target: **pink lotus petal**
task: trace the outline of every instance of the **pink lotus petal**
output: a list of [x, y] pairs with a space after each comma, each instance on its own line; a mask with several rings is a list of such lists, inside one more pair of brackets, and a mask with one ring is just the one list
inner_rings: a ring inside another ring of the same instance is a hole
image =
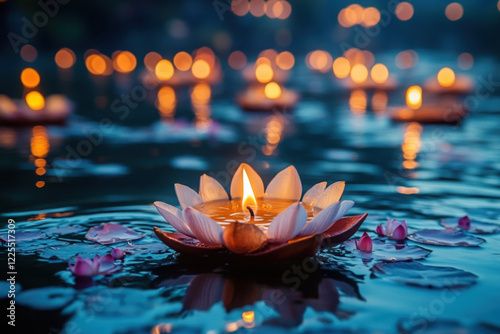
[[400, 224], [400, 225], [396, 227], [392, 234], [391, 239], [398, 240], [403, 240], [406, 238], [407, 234], [404, 225]]
[[85, 259], [87, 260], [80, 258], [82, 257], [77, 257], [76, 260], [75, 265], [73, 265], [69, 264], [69, 268], [72, 273], [76, 276], [87, 277], [91, 277], [95, 275], [96, 273], [93, 268], [93, 265], [89, 258]]
[[275, 217], [269, 226], [267, 233], [270, 241], [275, 242], [284, 242], [288, 241], [297, 236], [299, 232], [303, 229], [307, 221], [307, 214], [303, 206], [299, 203], [294, 203]]
[[193, 236], [192, 232], [184, 221], [184, 220], [179, 217], [179, 214], [182, 218], [182, 211], [166, 203], [157, 201], [154, 204], [158, 211], [169, 224], [181, 233], [189, 236]]
[[105, 223], [98, 226], [90, 228], [85, 237], [89, 240], [103, 244], [108, 244], [126, 241], [139, 239], [144, 237], [144, 235], [136, 232], [129, 228], [115, 223]]
[[111, 256], [116, 260], [120, 260], [124, 258], [126, 254], [124, 251], [118, 248], [114, 248], [111, 252]]
[[339, 201], [341, 197], [345, 187], [345, 182], [343, 181], [339, 181], [329, 186], [321, 195], [318, 199], [315, 205], [315, 206], [319, 208], [324, 209], [333, 204], [334, 203]]
[[327, 183], [328, 182], [320, 182], [310, 188], [304, 195], [302, 201], [303, 204], [310, 206], [315, 206], [316, 202], [323, 192], [326, 187]]
[[397, 220], [396, 219], [392, 219], [392, 221], [389, 217], [386, 224], [386, 231], [385, 231], [387, 236], [391, 236], [392, 234], [392, 233], [396, 227]]
[[229, 198], [227, 193], [220, 183], [215, 179], [205, 174], [200, 177], [200, 186], [199, 193], [203, 201], [205, 202], [217, 200], [228, 200]]
[[264, 185], [262, 180], [260, 176], [256, 173], [254, 169], [247, 164], [243, 163], [238, 167], [233, 177], [231, 182], [230, 193], [232, 199], [243, 198], [243, 168], [244, 168], [248, 177], [253, 191], [256, 198], [260, 198], [264, 197]]
[[471, 221], [468, 216], [464, 216], [458, 220], [458, 225], [461, 229], [466, 230], [470, 229], [471, 225]]
[[355, 244], [357, 249], [363, 252], [371, 253], [373, 249], [373, 244], [372, 240], [366, 232], [365, 231], [359, 240], [355, 240]]
[[210, 218], [204, 215], [195, 209], [191, 208], [187, 208], [184, 212], [186, 219], [187, 223], [195, 237], [203, 243], [211, 246], [223, 244], [222, 239], [222, 233], [223, 231], [220, 225]]
[[376, 233], [380, 236], [386, 236], [385, 231], [384, 233], [384, 228], [382, 224], [378, 225], [376, 229]]
[[99, 269], [98, 273], [102, 275], [111, 273], [111, 272], [115, 271], [118, 267], [115, 265], [113, 256], [110, 254], [106, 255], [100, 259], [99, 264]]
[[197, 193], [192, 189], [184, 185], [180, 184], [175, 184], [175, 189], [178, 200], [183, 210], [189, 207], [197, 205], [203, 203], [203, 201], [199, 194]]
[[317, 214], [304, 228], [299, 235], [301, 236], [305, 236], [309, 235], [322, 233], [335, 223], [335, 219], [339, 210], [340, 206], [340, 202], [335, 202]]
[[288, 200], [299, 201], [302, 194], [302, 186], [300, 178], [298, 173], [294, 166], [290, 166], [278, 173], [271, 181], [266, 188], [264, 197], [267, 198], [281, 199]]

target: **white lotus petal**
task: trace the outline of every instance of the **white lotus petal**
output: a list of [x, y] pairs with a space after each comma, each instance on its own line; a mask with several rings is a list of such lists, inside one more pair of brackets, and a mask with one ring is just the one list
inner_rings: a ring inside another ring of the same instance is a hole
[[299, 201], [302, 193], [302, 186], [300, 178], [298, 173], [294, 166], [290, 166], [278, 173], [271, 181], [268, 185], [265, 191], [265, 198], [269, 198]]
[[315, 204], [318, 199], [321, 195], [326, 187], [327, 183], [328, 182], [320, 182], [315, 185], [308, 190], [304, 195], [302, 201], [303, 204], [311, 206], [315, 206]]
[[246, 172], [248, 177], [255, 197], [258, 198], [262, 198], [264, 195], [264, 187], [263, 182], [260, 176], [248, 164], [242, 163], [238, 168], [233, 177], [231, 183], [230, 193], [232, 199], [241, 198], [243, 197], [243, 167]]
[[192, 189], [184, 185], [180, 184], [175, 184], [175, 189], [178, 200], [183, 210], [189, 207], [197, 205], [203, 203], [203, 201], [199, 194], [197, 193]]
[[194, 237], [191, 231], [182, 218], [182, 211], [175, 207], [164, 202], [156, 201], [154, 204], [158, 211], [170, 225], [174, 227], [177, 231], [185, 235], [189, 236]]
[[294, 203], [275, 217], [269, 226], [267, 231], [268, 237], [271, 241], [278, 242], [284, 242], [288, 241], [298, 235], [305, 225], [307, 221], [307, 214], [303, 206], [299, 203]]
[[353, 207], [354, 203], [354, 201], [349, 200], [345, 200], [340, 203], [340, 206], [336, 216], [335, 221], [340, 219]]
[[316, 234], [319, 234], [325, 231], [336, 221], [335, 219], [339, 210], [340, 206], [340, 202], [335, 202], [317, 214], [305, 227], [300, 233], [299, 236], [304, 236]]
[[184, 212], [187, 224], [196, 238], [206, 245], [222, 245], [222, 234], [223, 230], [220, 225], [210, 218], [204, 215], [200, 212], [195, 209], [188, 207]]
[[205, 174], [200, 177], [200, 188], [199, 193], [204, 202], [216, 200], [228, 200], [229, 198], [226, 191], [220, 183], [215, 179]]
[[315, 207], [323, 209], [340, 200], [341, 197], [345, 187], [345, 181], [339, 181], [329, 186], [321, 195], [316, 202]]

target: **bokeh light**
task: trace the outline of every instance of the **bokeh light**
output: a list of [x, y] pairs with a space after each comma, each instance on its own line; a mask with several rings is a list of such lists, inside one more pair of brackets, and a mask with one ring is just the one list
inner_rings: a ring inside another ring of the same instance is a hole
[[445, 12], [446, 17], [451, 21], [456, 21], [463, 17], [463, 8], [461, 4], [454, 2], [456, 3], [451, 3], [446, 7]]
[[152, 51], [152, 52], [147, 53], [144, 58], [144, 64], [148, 70], [154, 72], [157, 64], [161, 59], [162, 61], [162, 56], [156, 52]]
[[27, 68], [22, 71], [21, 76], [21, 81], [24, 86], [28, 88], [33, 88], [38, 86], [40, 82], [40, 77], [37, 71], [32, 68]]
[[186, 52], [182, 51], [175, 55], [173, 61], [176, 68], [181, 71], [188, 71], [191, 67], [193, 60], [190, 54]]
[[161, 80], [165, 81], [171, 79], [174, 74], [174, 68], [172, 64], [169, 60], [165, 59], [161, 59], [156, 65], [155, 68], [155, 74], [158, 79]]
[[43, 109], [45, 105], [45, 100], [41, 93], [37, 91], [32, 91], [28, 93], [27, 93], [25, 97], [26, 105], [27, 103], [28, 107], [32, 109], [37, 111]]
[[264, 63], [260, 63], [262, 64], [257, 65], [255, 71], [255, 75], [257, 80], [261, 83], [266, 83], [272, 80], [274, 75], [272, 67], [268, 64]]
[[228, 59], [228, 63], [230, 67], [236, 70], [239, 70], [243, 68], [247, 63], [247, 58], [246, 56], [243, 52], [239, 51], [234, 51], [229, 55]]
[[29, 44], [27, 44], [23, 46], [20, 51], [20, 55], [23, 60], [27, 62], [32, 62], [36, 60], [38, 56], [38, 52], [36, 48], [33, 46]]
[[460, 54], [458, 58], [458, 65], [460, 69], [465, 70], [471, 69], [474, 63], [474, 59], [472, 55], [469, 53], [465, 52], [461, 54]]
[[249, 10], [252, 15], [256, 17], [260, 17], [264, 15], [266, 12], [266, 2], [263, 0], [250, 0]]
[[413, 109], [419, 109], [422, 104], [422, 90], [420, 86], [415, 85], [408, 88], [406, 95], [406, 101], [408, 106]]
[[321, 50], [316, 50], [309, 53], [306, 57], [306, 65], [311, 69], [319, 71], [325, 73], [329, 71], [331, 66], [332, 66], [333, 60], [331, 56], [327, 51]]
[[66, 48], [61, 48], [56, 54], [54, 59], [58, 67], [65, 69], [69, 69], [70, 68], [75, 64], [76, 60], [76, 56], [74, 52], [70, 49]]
[[210, 74], [211, 68], [210, 70], [210, 66], [208, 62], [202, 59], [198, 59], [194, 61], [194, 62], [191, 69], [192, 71], [193, 76], [198, 79], [203, 79], [207, 78]]
[[281, 89], [279, 85], [275, 82], [268, 82], [270, 83], [266, 84], [264, 91], [266, 97], [270, 99], [275, 99], [280, 97], [281, 95]]
[[117, 71], [121, 73], [127, 73], [131, 72], [136, 68], [137, 64], [137, 60], [136, 58], [131, 52], [127, 51], [121, 51], [114, 57], [113, 58], [113, 68]]
[[396, 66], [401, 69], [407, 69], [412, 67], [415, 66], [418, 61], [418, 55], [415, 51], [411, 50], [400, 51], [396, 56]]
[[337, 57], [333, 63], [333, 72], [336, 77], [341, 79], [349, 76], [351, 68], [351, 64], [350, 64], [349, 60], [343, 57]]
[[280, 69], [285, 70], [289, 70], [293, 67], [295, 63], [295, 59], [292, 53], [288, 52], [289, 51], [285, 51], [280, 53], [276, 56], [276, 64]]
[[162, 86], [158, 91], [157, 98], [159, 107], [168, 108], [174, 108], [176, 105], [176, 97], [175, 92], [173, 88], [169, 86]]
[[250, 5], [249, 1], [245, 0], [233, 0], [231, 3], [231, 9], [234, 14], [238, 16], [242, 16], [246, 15], [249, 11], [250, 7]]
[[395, 14], [398, 19], [402, 21], [407, 21], [411, 19], [413, 17], [414, 11], [413, 5], [408, 2], [402, 2], [397, 5], [395, 10]]
[[449, 87], [453, 85], [455, 81], [455, 74], [453, 70], [447, 67], [443, 67], [438, 73], [437, 78], [439, 84], [443, 87]]
[[379, 10], [374, 7], [367, 7], [369, 8], [365, 8], [363, 12], [363, 16], [361, 24], [365, 27], [370, 27], [374, 26], [378, 24], [381, 18]]
[[376, 83], [381, 84], [387, 81], [387, 80], [389, 76], [389, 72], [386, 66], [380, 63], [378, 63], [373, 66], [370, 73], [371, 75], [372, 80]]
[[362, 64], [357, 64], [352, 67], [351, 71], [350, 76], [353, 82], [359, 84], [365, 82], [368, 77], [368, 71], [366, 67]]

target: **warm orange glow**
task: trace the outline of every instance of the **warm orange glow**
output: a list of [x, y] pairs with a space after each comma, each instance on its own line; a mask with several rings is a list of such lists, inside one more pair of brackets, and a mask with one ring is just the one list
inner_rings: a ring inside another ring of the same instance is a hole
[[256, 17], [260, 17], [264, 15], [266, 12], [266, 2], [263, 0], [250, 0], [250, 6], [249, 10], [252, 15]]
[[190, 54], [186, 52], [182, 51], [175, 55], [173, 61], [176, 68], [181, 71], [188, 71], [191, 67], [193, 60]]
[[158, 103], [159, 108], [160, 106], [166, 108], [174, 108], [176, 105], [176, 97], [175, 92], [173, 88], [169, 86], [164, 86], [159, 89], [159, 90], [157, 95]]
[[439, 84], [443, 87], [449, 87], [453, 85], [455, 81], [455, 74], [453, 70], [447, 67], [441, 69], [438, 73], [437, 78]]
[[447, 6], [445, 10], [445, 14], [448, 19], [452, 21], [456, 21], [463, 17], [463, 8], [461, 4], [454, 2], [456, 3], [451, 3]]
[[192, 102], [195, 104], [206, 104], [210, 101], [211, 95], [211, 87], [206, 83], [201, 82], [195, 85], [192, 90], [191, 95]]
[[381, 84], [387, 81], [387, 80], [389, 76], [389, 72], [386, 66], [382, 64], [378, 63], [380, 64], [375, 64], [372, 68], [370, 73], [371, 75], [372, 80], [376, 83]]
[[382, 112], [386, 110], [388, 99], [387, 93], [383, 91], [376, 91], [373, 96], [372, 99], [371, 106], [372, 104], [372, 109], [376, 112]]
[[281, 95], [281, 89], [279, 85], [275, 82], [268, 82], [270, 83], [266, 84], [264, 91], [266, 97], [270, 99], [275, 99], [280, 97]]
[[365, 82], [368, 77], [368, 71], [366, 67], [362, 64], [357, 64], [352, 67], [351, 71], [350, 76], [353, 82], [359, 84]]
[[306, 65], [311, 69], [319, 71], [325, 73], [330, 70], [330, 66], [332, 65], [333, 60], [331, 56], [327, 51], [319, 50], [315, 50], [307, 55], [306, 60]]
[[406, 102], [409, 107], [413, 109], [419, 109], [422, 104], [422, 90], [420, 86], [412, 86], [408, 88], [406, 95]]
[[66, 48], [62, 48], [56, 53], [55, 57], [55, 61], [58, 67], [65, 69], [71, 68], [74, 64], [76, 61], [76, 56], [74, 52], [70, 49]]
[[243, 190], [242, 207], [245, 211], [248, 206], [255, 207], [257, 206], [256, 198], [255, 197], [250, 181], [246, 172], [244, 168], [243, 169]]
[[37, 188], [41, 188], [45, 186], [45, 182], [43, 181], [37, 181], [35, 185], [36, 185]]
[[37, 158], [39, 159], [36, 159], [34, 163], [36, 167], [44, 168], [46, 165], [46, 160], [41, 158]]
[[239, 51], [233, 51], [228, 58], [228, 63], [230, 67], [236, 70], [240, 70], [241, 69], [245, 66], [247, 62], [247, 58], [245, 54], [243, 52]]
[[263, 56], [259, 56], [261, 57], [258, 57], [255, 63], [255, 65], [256, 67], [261, 64], [266, 64], [270, 66], [272, 65], [271, 60], [267, 57]]
[[280, 69], [285, 70], [289, 70], [293, 67], [295, 63], [295, 59], [292, 53], [288, 52], [289, 51], [285, 51], [280, 53], [276, 56], [276, 64]]
[[39, 85], [40, 81], [40, 77], [37, 71], [31, 68], [27, 68], [22, 71], [21, 76], [21, 81], [25, 87], [29, 88], [33, 88]]
[[234, 14], [238, 16], [242, 16], [246, 15], [249, 11], [250, 8], [250, 4], [248, 0], [233, 0], [231, 4], [231, 8]]
[[26, 95], [25, 99], [27, 104], [32, 110], [36, 110], [37, 111], [43, 109], [45, 105], [45, 100], [41, 93], [37, 91], [32, 91], [27, 94]]
[[405, 50], [407, 51], [402, 51], [397, 54], [396, 59], [396, 66], [401, 69], [407, 69], [412, 67], [415, 66], [418, 60], [418, 56], [416, 52], [412, 50]]
[[[410, 187], [398, 186], [397, 188], [397, 192], [403, 194], [409, 195], [413, 194], [417, 194], [420, 192], [418, 187]], [[404, 161], [403, 164], [404, 166], [407, 161]], [[411, 168], [409, 168], [405, 167], [405, 168], [409, 169], [413, 169]]]
[[351, 68], [351, 64], [350, 64], [349, 60], [343, 57], [338, 57], [333, 63], [333, 72], [336, 77], [341, 79], [349, 76]]
[[198, 79], [203, 79], [207, 78], [210, 74], [211, 68], [210, 70], [210, 66], [208, 62], [202, 59], [196, 59], [191, 68], [193, 76]]
[[23, 60], [27, 62], [32, 62], [36, 60], [38, 55], [37, 49], [34, 46], [27, 44], [23, 46], [20, 51], [20, 55]]
[[163, 59], [162, 58], [161, 55], [156, 52], [150, 52], [146, 54], [144, 58], [144, 63], [147, 68], [151, 71], [154, 72], [156, 66], [159, 61]]
[[412, 17], [414, 13], [414, 9], [412, 5], [408, 2], [402, 2], [397, 5], [395, 10], [395, 14], [399, 20], [404, 21], [410, 20]]
[[273, 15], [278, 18], [283, 20], [287, 19], [290, 15], [292, 11], [292, 8], [289, 2], [284, 0], [281, 0], [274, 3], [273, 8]]
[[266, 83], [272, 80], [274, 73], [272, 68], [269, 64], [263, 63], [256, 66], [255, 73], [256, 79], [261, 83]]
[[[30, 145], [31, 147], [31, 151], [32, 155], [38, 158], [44, 158], [48, 155], [50, 148], [49, 140], [46, 128], [42, 126], [35, 126], [32, 130], [32, 136]], [[45, 159], [36, 159], [41, 160], [45, 161]], [[43, 164], [39, 162], [40, 166]]]
[[380, 12], [374, 7], [369, 7], [364, 9], [361, 24], [366, 27], [370, 27], [374, 26], [379, 23], [381, 16], [380, 17]]
[[85, 59], [85, 63], [87, 68], [89, 72], [95, 75], [107, 75], [111, 74], [111, 70], [112, 71], [110, 66], [111, 60], [107, 57], [101, 54], [91, 54]]
[[353, 4], [344, 9], [344, 20], [351, 26], [358, 24], [360, 24], [363, 20], [363, 16], [364, 12], [363, 7], [357, 4]]
[[255, 317], [254, 311], [247, 311], [242, 313], [242, 318], [244, 322], [248, 323], [252, 323], [254, 321]]
[[266, 141], [266, 145], [263, 146], [262, 149], [263, 154], [268, 156], [272, 155], [280, 142], [281, 141], [284, 127], [284, 120], [282, 116], [270, 116], [268, 122], [267, 120], [265, 130], [264, 132]]
[[419, 123], [412, 122], [407, 125], [405, 130], [404, 139], [401, 147], [402, 149], [404, 161], [403, 162], [403, 167], [406, 169], [416, 169], [419, 165], [416, 160], [421, 148], [421, 137], [422, 127]]
[[44, 175], [46, 172], [45, 168], [37, 168], [35, 171], [36, 174], [40, 176]]
[[119, 52], [113, 60], [113, 66], [116, 71], [123, 73], [128, 73], [134, 70], [137, 65], [137, 60], [136, 58], [131, 52], [127, 51], [121, 51], [123, 52]]
[[465, 70], [472, 68], [474, 62], [474, 58], [473, 57], [470, 53], [465, 52], [461, 54], [460, 54], [458, 58], [458, 65], [460, 69]]
[[365, 112], [367, 107], [367, 95], [365, 91], [361, 90], [357, 89], [359, 90], [353, 90], [351, 93], [349, 101], [350, 109], [352, 111], [355, 113], [359, 113], [361, 114]]
[[174, 68], [172, 64], [169, 60], [163, 59], [156, 64], [155, 69], [155, 74], [158, 79], [164, 81], [169, 80], [174, 74]]

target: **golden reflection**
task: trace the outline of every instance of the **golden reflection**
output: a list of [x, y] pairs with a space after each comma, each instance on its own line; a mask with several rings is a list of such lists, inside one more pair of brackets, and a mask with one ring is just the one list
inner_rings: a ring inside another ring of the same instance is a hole
[[420, 86], [412, 86], [408, 88], [406, 95], [406, 102], [409, 107], [416, 110], [417, 109], [422, 105], [422, 90]]
[[397, 188], [397, 192], [403, 194], [409, 195], [413, 194], [417, 194], [420, 192], [419, 188], [415, 187], [410, 187], [398, 186]]
[[195, 123], [196, 127], [201, 129], [208, 128], [212, 122], [211, 115], [210, 98], [211, 100], [211, 87], [206, 83], [201, 82], [197, 84], [192, 88], [190, 97], [193, 110], [195, 117]]
[[157, 107], [160, 112], [161, 117], [167, 120], [171, 120], [174, 118], [175, 114], [176, 102], [177, 104], [175, 92], [173, 88], [169, 86], [164, 86], [159, 89], [157, 96]]
[[349, 101], [350, 110], [354, 113], [361, 114], [366, 112], [367, 104], [367, 95], [365, 91], [363, 90], [357, 89], [359, 90], [353, 90], [351, 93]]
[[[30, 144], [32, 157], [34, 160], [35, 171], [36, 175], [41, 176], [46, 174], [46, 158], [50, 150], [50, 146], [48, 134], [46, 128], [42, 126], [35, 126], [32, 130], [32, 136]], [[39, 188], [45, 187], [45, 181], [37, 181], [35, 185]]]
[[372, 99], [372, 107], [373, 111], [378, 112], [382, 112], [386, 110], [388, 99], [387, 93], [384, 91], [376, 91], [373, 96]]
[[282, 135], [284, 130], [284, 120], [282, 116], [270, 116], [267, 120], [264, 131], [266, 142], [266, 144], [262, 147], [262, 151], [265, 155], [269, 156], [273, 154], [282, 139]]
[[421, 146], [421, 137], [422, 127], [419, 123], [413, 122], [407, 125], [405, 130], [404, 139], [402, 144], [403, 160], [403, 167], [406, 169], [416, 169], [419, 165], [417, 161], [416, 162], [418, 152], [420, 152]]

